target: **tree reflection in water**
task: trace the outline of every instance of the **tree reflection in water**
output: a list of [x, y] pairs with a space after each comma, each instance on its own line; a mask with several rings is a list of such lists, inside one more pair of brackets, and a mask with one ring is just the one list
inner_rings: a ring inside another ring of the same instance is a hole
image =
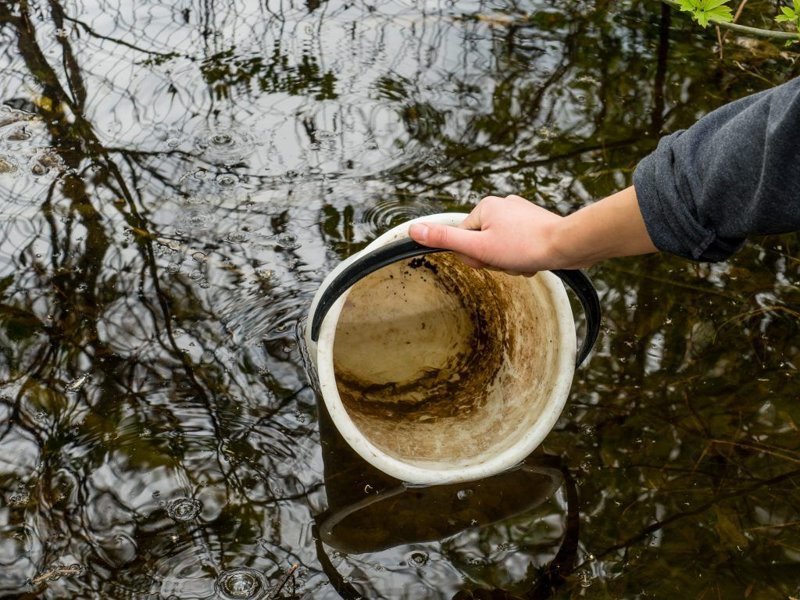
[[[465, 210], [484, 193], [522, 193], [564, 213], [626, 184], [637, 161], [655, 146], [659, 133], [679, 129], [721, 103], [797, 75], [791, 50], [765, 51], [732, 39], [719, 60], [703, 31], [646, 3], [427, 3], [155, 2], [19, 0], [0, 3], [0, 99], [0, 589], [2, 597], [202, 598], [211, 597], [474, 597], [635, 597], [785, 597], [798, 594], [798, 407], [798, 265], [796, 236], [757, 240], [729, 264], [693, 266], [665, 257], [620, 260], [592, 270], [601, 291], [607, 328], [589, 365], [578, 373], [568, 409], [544, 447], [570, 482], [529, 510], [493, 519], [490, 482], [423, 496], [424, 509], [444, 520], [470, 497], [475, 521], [443, 538], [398, 538], [393, 546], [342, 553], [316, 534], [336, 499], [356, 503], [396, 485], [354, 460], [330, 432], [320, 435], [315, 400], [298, 343], [297, 327], [324, 272], [382, 231], [410, 217], [446, 210]], [[393, 517], [380, 512], [362, 517], [365, 530]]]

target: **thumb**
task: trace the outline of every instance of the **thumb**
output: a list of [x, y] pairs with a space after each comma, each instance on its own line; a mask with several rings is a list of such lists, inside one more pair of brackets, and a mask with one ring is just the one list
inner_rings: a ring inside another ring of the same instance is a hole
[[410, 226], [409, 234], [412, 239], [425, 246], [447, 249], [471, 257], [477, 258], [480, 232], [445, 225], [428, 223], [418, 223]]

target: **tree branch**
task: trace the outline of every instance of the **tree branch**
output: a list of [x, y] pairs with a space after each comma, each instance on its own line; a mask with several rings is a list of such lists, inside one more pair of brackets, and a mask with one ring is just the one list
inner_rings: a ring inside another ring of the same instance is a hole
[[[717, 20], [712, 17], [708, 21], [721, 28], [726, 29], [752, 36], [791, 41], [800, 41], [800, 32], [796, 33], [747, 26], [732, 22], [725, 22]], [[680, 9], [680, 4], [675, 0], [660, 0], [663, 2], [675, 8]]]

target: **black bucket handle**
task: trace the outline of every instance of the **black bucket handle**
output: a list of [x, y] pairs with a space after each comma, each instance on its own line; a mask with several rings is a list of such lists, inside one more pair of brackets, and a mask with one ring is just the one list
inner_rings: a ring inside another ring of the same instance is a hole
[[[322, 322], [337, 298], [361, 279], [374, 272], [397, 261], [434, 253], [446, 251], [440, 248], [433, 248], [421, 245], [408, 237], [390, 243], [366, 254], [348, 266], [330, 283], [321, 296], [311, 319], [310, 337], [313, 342], [318, 341]], [[577, 354], [576, 366], [581, 365], [590, 352], [599, 334], [601, 315], [600, 303], [595, 288], [586, 274], [579, 270], [551, 270], [574, 292], [581, 304], [586, 317], [586, 332], [580, 349]]]

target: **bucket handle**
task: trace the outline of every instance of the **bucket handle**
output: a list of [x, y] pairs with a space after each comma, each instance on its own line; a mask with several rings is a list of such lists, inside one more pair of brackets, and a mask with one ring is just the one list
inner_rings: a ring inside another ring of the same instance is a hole
[[[310, 336], [312, 341], [318, 341], [322, 322], [337, 298], [361, 279], [374, 272], [395, 262], [428, 254], [447, 251], [443, 249], [424, 246], [409, 238], [392, 242], [354, 261], [333, 279], [320, 298], [312, 318]], [[558, 269], [550, 271], [560, 278], [574, 292], [581, 304], [586, 317], [586, 332], [576, 360], [576, 366], [580, 366], [590, 352], [599, 334], [601, 315], [600, 303], [595, 288], [586, 274], [579, 270]]]

